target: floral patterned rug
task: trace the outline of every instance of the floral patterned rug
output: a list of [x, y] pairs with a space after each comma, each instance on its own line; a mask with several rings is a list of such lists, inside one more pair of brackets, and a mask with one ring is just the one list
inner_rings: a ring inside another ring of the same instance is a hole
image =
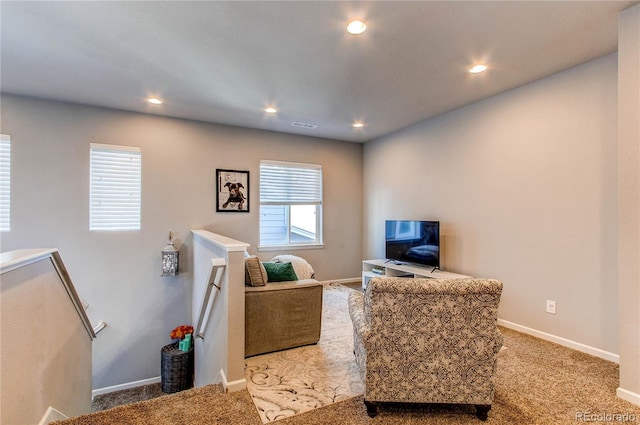
[[321, 336], [318, 344], [253, 357], [246, 359], [245, 374], [248, 390], [263, 422], [267, 423], [295, 415], [363, 394], [364, 389], [354, 357], [352, 325], [348, 312], [347, 300], [348, 294], [352, 289], [334, 285], [324, 287]]

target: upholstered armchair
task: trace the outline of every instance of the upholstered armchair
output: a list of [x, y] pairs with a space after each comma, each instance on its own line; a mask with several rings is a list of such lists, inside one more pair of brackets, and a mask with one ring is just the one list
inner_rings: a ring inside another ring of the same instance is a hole
[[377, 415], [377, 403], [388, 402], [467, 404], [475, 405], [478, 418], [486, 421], [494, 396], [497, 356], [502, 346], [503, 338], [497, 327], [497, 312], [502, 290], [501, 281], [486, 279], [414, 279], [383, 277], [371, 279], [364, 293], [355, 291], [349, 295], [349, 309], [354, 329], [355, 356], [365, 384], [365, 404], [370, 417]]

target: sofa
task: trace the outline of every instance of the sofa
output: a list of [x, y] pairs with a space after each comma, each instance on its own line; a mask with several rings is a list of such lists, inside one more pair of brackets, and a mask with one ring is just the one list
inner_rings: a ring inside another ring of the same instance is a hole
[[[322, 309], [323, 285], [314, 278], [315, 274], [312, 268], [305, 260], [295, 256], [281, 255], [273, 258], [264, 264], [251, 255], [245, 259], [246, 278], [245, 283], [245, 357], [253, 356], [317, 343], [320, 337]], [[280, 274], [267, 273], [266, 268], [277, 269]]]
[[364, 293], [355, 291], [349, 295], [349, 309], [354, 331], [354, 354], [365, 385], [364, 400], [369, 416], [376, 416], [379, 402], [467, 404], [475, 405], [477, 416], [486, 421], [494, 396], [497, 359], [504, 339], [497, 327], [497, 312], [502, 290], [502, 282], [490, 279], [416, 279], [381, 277], [370, 280]]

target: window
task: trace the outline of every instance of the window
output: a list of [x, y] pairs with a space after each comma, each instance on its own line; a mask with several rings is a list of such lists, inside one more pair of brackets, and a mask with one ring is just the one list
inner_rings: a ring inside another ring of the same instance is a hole
[[289, 246], [288, 247], [320, 246], [322, 242], [322, 169], [320, 165], [312, 164], [293, 163], [263, 160], [260, 164], [260, 248]]
[[0, 232], [6, 232], [10, 231], [10, 178], [11, 158], [10, 151], [11, 149], [10, 136], [6, 135], [0, 135]]
[[91, 143], [90, 152], [90, 231], [117, 231], [140, 230], [141, 204], [141, 155], [140, 148], [134, 147], [107, 145]]

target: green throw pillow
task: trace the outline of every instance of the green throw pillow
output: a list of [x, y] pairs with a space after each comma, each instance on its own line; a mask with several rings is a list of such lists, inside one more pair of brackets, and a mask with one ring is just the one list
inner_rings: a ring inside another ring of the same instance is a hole
[[267, 272], [268, 282], [292, 281], [299, 280], [290, 262], [282, 263], [264, 262], [263, 264]]

